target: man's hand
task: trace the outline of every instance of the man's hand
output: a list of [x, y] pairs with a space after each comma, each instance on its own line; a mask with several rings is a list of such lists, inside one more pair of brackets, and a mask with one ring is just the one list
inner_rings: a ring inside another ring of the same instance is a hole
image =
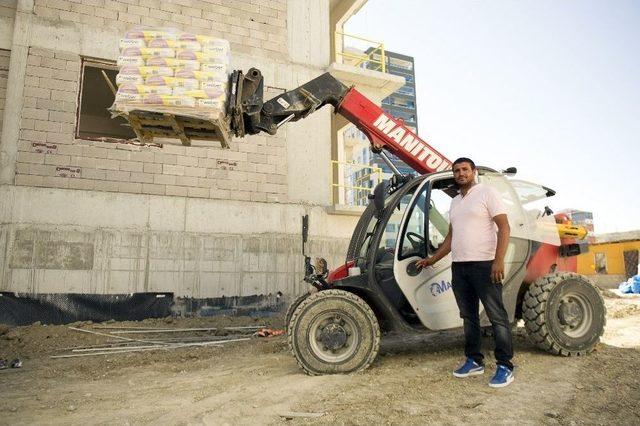
[[497, 259], [493, 261], [491, 271], [491, 278], [493, 283], [501, 283], [504, 278], [504, 262], [505, 261]]
[[430, 266], [431, 266], [436, 263], [436, 259], [435, 261], [433, 257], [427, 257], [427, 258], [420, 260], [416, 262], [416, 266], [419, 268], [424, 268]]

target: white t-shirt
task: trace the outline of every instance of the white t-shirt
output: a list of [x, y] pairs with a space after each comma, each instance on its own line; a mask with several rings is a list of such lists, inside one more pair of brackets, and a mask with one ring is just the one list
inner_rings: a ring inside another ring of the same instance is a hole
[[473, 185], [465, 196], [459, 194], [451, 201], [450, 216], [450, 221], [452, 228], [452, 239], [451, 246], [452, 258], [453, 262], [474, 261], [487, 261], [494, 260], [497, 242], [497, 228], [492, 217], [508, 213], [498, 192], [490, 186], [482, 184]]

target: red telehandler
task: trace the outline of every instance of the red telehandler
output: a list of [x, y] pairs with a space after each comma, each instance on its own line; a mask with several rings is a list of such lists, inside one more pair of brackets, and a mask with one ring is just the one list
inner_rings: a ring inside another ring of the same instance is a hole
[[[228, 110], [229, 128], [237, 137], [264, 132], [272, 135], [286, 122], [300, 120], [328, 104], [365, 134], [371, 142], [371, 147], [394, 172], [394, 176], [376, 187], [353, 233], [344, 264], [331, 272], [311, 266], [310, 258], [305, 256], [307, 273], [305, 279], [310, 285], [310, 291], [294, 300], [286, 314], [288, 341], [299, 364], [308, 374], [347, 373], [365, 369], [374, 361], [379, 348], [381, 331], [424, 333], [461, 327], [462, 323], [451, 288], [451, 258], [447, 257], [432, 267], [418, 268], [415, 263], [435, 251], [446, 235], [449, 225], [446, 214], [451, 200], [457, 193], [449, 160], [406, 127], [401, 120], [394, 119], [355, 89], [347, 86], [326, 73], [295, 89], [267, 101], [263, 100], [263, 77], [259, 70], [252, 68], [246, 74], [236, 70], [232, 75]], [[576, 256], [586, 248], [574, 238], [575, 227], [557, 227], [551, 209], [536, 210], [528, 204], [556, 194], [547, 187], [515, 179], [515, 167], [501, 171], [479, 166], [477, 180], [496, 188], [504, 199], [512, 232], [505, 260], [506, 268], [503, 284], [503, 299], [512, 324], [523, 318], [530, 339], [541, 349], [565, 356], [585, 354], [593, 350], [604, 330], [606, 309], [600, 292], [586, 277], [576, 274]], [[394, 154], [415, 170], [419, 175], [402, 175], [389, 160], [384, 151]], [[485, 313], [481, 312], [482, 325], [489, 326]]]

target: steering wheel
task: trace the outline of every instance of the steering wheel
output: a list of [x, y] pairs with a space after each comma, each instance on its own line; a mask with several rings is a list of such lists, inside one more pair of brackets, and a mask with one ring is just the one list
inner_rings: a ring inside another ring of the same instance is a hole
[[411, 243], [413, 249], [416, 250], [420, 250], [420, 249], [424, 244], [425, 240], [423, 236], [414, 232], [407, 232], [406, 236], [407, 240]]

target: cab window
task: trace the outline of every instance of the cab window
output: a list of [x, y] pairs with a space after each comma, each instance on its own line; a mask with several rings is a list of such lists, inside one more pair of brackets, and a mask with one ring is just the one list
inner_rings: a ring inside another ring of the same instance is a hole
[[378, 248], [379, 251], [383, 250], [388, 252], [393, 253], [396, 247], [397, 239], [401, 225], [402, 218], [407, 207], [411, 201], [416, 190], [412, 189], [402, 196], [398, 204], [393, 208], [393, 212], [386, 225], [384, 233], [380, 241], [380, 244]]
[[451, 187], [451, 179], [433, 182], [429, 191], [429, 185], [425, 185], [416, 197], [403, 230], [398, 259], [400, 260], [415, 256], [424, 257], [434, 252], [443, 242], [449, 230], [449, 210], [452, 198], [456, 193]]

